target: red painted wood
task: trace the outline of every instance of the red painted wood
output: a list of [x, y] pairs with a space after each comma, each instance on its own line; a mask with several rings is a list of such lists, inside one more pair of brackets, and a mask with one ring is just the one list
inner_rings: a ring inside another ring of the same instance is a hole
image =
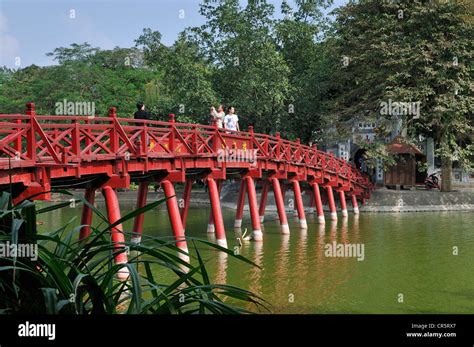
[[[89, 206], [85, 205], [83, 207], [81, 221], [81, 225], [85, 225], [81, 228], [79, 239], [81, 240], [89, 236], [91, 232], [90, 226], [92, 222], [92, 210]], [[87, 187], [85, 190], [85, 194], [84, 198], [90, 205], [94, 205], [95, 199], [95, 195], [96, 189], [93, 187]]]
[[183, 227], [186, 228], [186, 224], [189, 207], [190, 200], [193, 181], [192, 179], [187, 179], [183, 193], [183, 206], [180, 210], [180, 211]]
[[213, 220], [214, 220], [215, 228], [216, 239], [218, 243], [222, 246], [228, 247], [227, 246], [223, 218], [220, 203], [220, 194], [218, 186], [215, 180], [211, 176], [207, 180], [209, 188], [209, 192], [211, 204]]
[[168, 210], [169, 218], [171, 224], [177, 247], [178, 247], [187, 252], [188, 250], [183, 226], [181, 220], [180, 214], [175, 191], [173, 183], [168, 180], [163, 180], [161, 183], [166, 198], [167, 198], [166, 202]]
[[[107, 117], [67, 116], [48, 116], [36, 115], [34, 104], [28, 103], [26, 114], [0, 114], [0, 189], [7, 189], [11, 181], [23, 187], [35, 186], [35, 192], [46, 191], [48, 186], [54, 187], [59, 182], [95, 179], [99, 176], [106, 177], [119, 176], [125, 183], [129, 174], [135, 182], [146, 176], [166, 177], [172, 182], [184, 182], [192, 170], [210, 170], [216, 173], [235, 169], [253, 171], [252, 177], [272, 173], [279, 177], [283, 175], [297, 175], [300, 181], [314, 180], [321, 184], [349, 191], [361, 200], [369, 198], [372, 185], [366, 177], [352, 165], [338, 158], [297, 141], [293, 142], [281, 138], [279, 134], [272, 136], [251, 131], [245, 132], [227, 132], [213, 126], [179, 123], [171, 115], [169, 122], [120, 118], [113, 107]], [[217, 161], [219, 151], [231, 148], [244, 151], [256, 150], [257, 162], [237, 161]], [[48, 195], [39, 195], [36, 199], [45, 199]]]
[[[135, 234], [132, 238], [132, 241], [136, 243], [140, 243], [143, 229], [144, 219], [144, 212], [135, 217], [133, 230]], [[138, 209], [146, 206], [149, 182], [140, 182], [139, 185], [136, 208]]]
[[[121, 219], [120, 210], [118, 199], [115, 191], [111, 186], [106, 186], [101, 189], [105, 199], [106, 207], [109, 221], [110, 225], [115, 223]], [[112, 241], [114, 245], [115, 251], [123, 250], [125, 246], [125, 241], [122, 224], [119, 224], [111, 229], [111, 235]], [[123, 251], [116, 254], [114, 258], [116, 264], [122, 264], [127, 263], [127, 253]]]

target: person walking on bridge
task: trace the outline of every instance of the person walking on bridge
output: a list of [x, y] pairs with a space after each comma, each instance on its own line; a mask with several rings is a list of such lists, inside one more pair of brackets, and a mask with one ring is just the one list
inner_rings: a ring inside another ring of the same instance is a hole
[[239, 119], [237, 115], [236, 116], [234, 107], [230, 106], [228, 108], [228, 113], [224, 118], [224, 125], [226, 129], [236, 131], [240, 131], [239, 123]]
[[148, 120], [150, 119], [150, 115], [149, 113], [145, 111], [145, 106], [143, 102], [138, 102], [136, 105], [137, 109], [138, 109], [134, 114], [134, 119], [141, 119]]
[[[134, 113], [134, 119], [137, 120], [148, 120], [150, 119], [150, 115], [149, 113], [145, 111], [145, 106], [143, 102], [137, 102], [136, 106], [138, 110]], [[150, 150], [152, 150], [155, 144], [151, 142], [150, 137], [147, 133], [146, 138], [146, 145], [150, 147]]]
[[219, 128], [223, 128], [223, 121], [225, 116], [224, 107], [222, 104], [218, 106], [218, 109], [217, 112], [213, 105], [211, 108], [210, 114], [211, 118], [211, 121], [215, 121], [217, 123], [217, 127]]

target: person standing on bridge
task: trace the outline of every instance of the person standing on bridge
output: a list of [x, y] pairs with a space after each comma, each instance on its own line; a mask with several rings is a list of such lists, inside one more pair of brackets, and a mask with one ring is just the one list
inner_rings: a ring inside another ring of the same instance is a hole
[[235, 111], [234, 107], [230, 106], [228, 108], [228, 113], [224, 118], [224, 125], [226, 129], [236, 131], [240, 131], [239, 123], [239, 119], [238, 117], [235, 113]]
[[[150, 115], [149, 113], [145, 111], [145, 106], [143, 102], [138, 102], [136, 105], [137, 109], [138, 109], [134, 114], [134, 119], [137, 120], [148, 120], [150, 119]], [[149, 135], [147, 133], [146, 138], [146, 145], [149, 146], [151, 145], [150, 150], [153, 149], [154, 145], [154, 142], [152, 145], [151, 143]]]
[[218, 128], [223, 128], [223, 121], [225, 117], [224, 106], [219, 104], [217, 112], [213, 105], [210, 112], [211, 120], [211, 121], [215, 121], [217, 125]]
[[148, 120], [150, 119], [150, 115], [149, 113], [145, 111], [145, 106], [143, 102], [139, 102], [136, 104], [137, 110], [134, 115], [134, 119], [141, 119]]

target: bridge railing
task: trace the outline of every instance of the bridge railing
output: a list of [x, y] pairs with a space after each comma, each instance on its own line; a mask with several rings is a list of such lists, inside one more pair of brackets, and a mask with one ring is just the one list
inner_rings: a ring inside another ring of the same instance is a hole
[[308, 146], [296, 141], [283, 140], [278, 132], [274, 136], [256, 133], [249, 127], [248, 131], [236, 132], [208, 125], [177, 123], [171, 114], [169, 122], [123, 118], [118, 118], [115, 108], [111, 108], [108, 117], [66, 116], [51, 116], [35, 115], [34, 104], [30, 103], [27, 107], [26, 115], [16, 114], [0, 114], [0, 167], [26, 167], [40, 165], [64, 165], [77, 163], [81, 161], [106, 160], [121, 158], [130, 159], [141, 157], [160, 158], [186, 156], [217, 156], [220, 150], [228, 149], [248, 151], [256, 150], [257, 158], [274, 160], [313, 167], [339, 175], [360, 185], [370, 186], [368, 179], [353, 166], [345, 161], [325, 152], [318, 150], [316, 146]]

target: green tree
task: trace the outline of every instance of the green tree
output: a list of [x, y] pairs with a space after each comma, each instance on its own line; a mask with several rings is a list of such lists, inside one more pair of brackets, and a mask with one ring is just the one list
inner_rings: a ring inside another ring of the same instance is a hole
[[209, 61], [214, 67], [213, 82], [218, 95], [224, 104], [236, 107], [242, 126], [252, 124], [261, 132], [269, 132], [281, 129], [284, 122], [288, 115], [285, 105], [290, 88], [288, 76], [289, 70], [282, 54], [278, 51], [273, 32], [274, 22], [272, 18], [274, 11], [274, 7], [266, 1], [250, 0], [243, 9], [237, 0], [204, 0], [201, 5], [200, 12], [207, 20], [203, 26], [189, 30], [190, 37], [198, 43]]
[[2, 89], [0, 93], [0, 98], [4, 112], [23, 112], [25, 103], [31, 101], [35, 101], [38, 114], [55, 114], [57, 102], [62, 102], [65, 98], [69, 101], [87, 101], [95, 103], [96, 115], [106, 115], [110, 106], [117, 106], [120, 117], [131, 117], [134, 111], [137, 100], [142, 99], [145, 92], [145, 85], [155, 77], [153, 73], [142, 68], [143, 63], [140, 51], [135, 48], [116, 48], [112, 50], [101, 50], [97, 48], [92, 48], [87, 42], [82, 44], [72, 44], [70, 48], [66, 47], [59, 47], [49, 54], [60, 64], [46, 67], [40, 67], [33, 65], [13, 72], [3, 69], [1, 75]]
[[157, 73], [158, 78], [146, 85], [146, 97], [151, 103], [151, 109], [165, 119], [167, 114], [172, 113], [176, 114], [180, 122], [208, 122], [209, 107], [217, 103], [212, 81], [212, 68], [205, 60], [197, 44], [187, 39], [184, 33], [180, 34], [176, 42], [169, 48], [160, 43], [161, 35], [157, 32], [153, 32], [149, 29], [144, 29], [143, 33], [136, 41], [136, 45], [143, 50], [146, 64]]
[[326, 110], [326, 100], [329, 92], [331, 73], [329, 66], [330, 58], [327, 52], [326, 45], [323, 41], [327, 22], [322, 12], [322, 8], [326, 8], [333, 2], [322, 0], [297, 0], [295, 10], [284, 0], [281, 7], [282, 18], [275, 25], [278, 48], [289, 68], [289, 81], [291, 86], [287, 104], [289, 116], [284, 126], [290, 134], [298, 136], [305, 142], [314, 141], [317, 131], [327, 126], [330, 120], [325, 114]]
[[359, 115], [378, 115], [383, 101], [421, 102], [421, 116], [417, 119], [405, 116], [404, 121], [410, 135], [421, 134], [434, 137], [436, 144], [436, 150], [442, 161], [442, 190], [450, 190], [452, 161], [456, 160], [465, 166], [472, 164], [472, 133], [473, 119], [472, 115], [473, 93], [473, 40], [474, 34], [472, 23], [466, 20], [468, 11], [465, 3], [460, 1], [439, 2], [416, 0], [387, 1], [361, 0], [346, 5], [338, 10], [333, 39], [335, 43], [333, 53], [335, 60], [333, 68], [337, 81], [338, 96], [334, 108], [344, 118]]

